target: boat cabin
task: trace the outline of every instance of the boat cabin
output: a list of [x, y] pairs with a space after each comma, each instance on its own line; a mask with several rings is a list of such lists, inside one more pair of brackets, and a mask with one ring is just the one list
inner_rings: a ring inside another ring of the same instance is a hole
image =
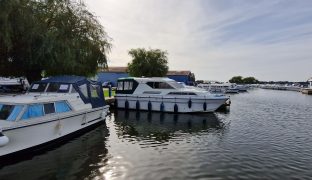
[[105, 104], [104, 96], [101, 84], [99, 82], [91, 81], [81, 76], [55, 76], [57, 77], [53, 77], [36, 82], [32, 84], [28, 92], [31, 93], [78, 93], [85, 104], [90, 103], [91, 103], [93, 109], [94, 108], [104, 106]]
[[78, 100], [83, 104], [90, 104], [89, 107], [95, 108], [104, 106], [105, 102], [103, 92], [101, 88], [101, 84], [96, 82], [90, 81], [83, 77], [75, 76], [56, 76], [58, 77], [53, 77], [33, 83], [29, 89], [28, 93], [22, 95], [12, 96], [6, 96], [0, 97], [0, 120], [14, 121], [17, 120], [26, 120], [37, 117], [41, 117], [52, 114], [69, 112], [75, 110], [74, 106], [78, 106], [77, 102], [75, 103], [69, 103], [78, 98], [82, 100]]
[[129, 95], [133, 94], [140, 95], [138, 94], [163, 95], [197, 95], [191, 89], [187, 88], [184, 84], [180, 83], [168, 78], [133, 78], [129, 77], [131, 78], [122, 78], [118, 79], [117, 84], [117, 89], [116, 94], [122, 94]]

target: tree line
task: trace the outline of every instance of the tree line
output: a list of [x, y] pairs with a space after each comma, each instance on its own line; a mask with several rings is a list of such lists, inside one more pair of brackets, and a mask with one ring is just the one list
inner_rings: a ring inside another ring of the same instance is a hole
[[232, 77], [229, 81], [230, 83], [243, 84], [257, 84], [260, 82], [254, 77], [247, 77], [243, 78], [242, 76], [236, 76]]
[[107, 54], [111, 48], [111, 39], [104, 30], [103, 26], [101, 25], [93, 14], [88, 11], [84, 3], [80, 1], [60, 0], [0, 0], [0, 76], [25, 76], [31, 81], [40, 79], [43, 71], [49, 76], [63, 74], [81, 75], [88, 76], [94, 75], [97, 71], [97, 67], [107, 67]]

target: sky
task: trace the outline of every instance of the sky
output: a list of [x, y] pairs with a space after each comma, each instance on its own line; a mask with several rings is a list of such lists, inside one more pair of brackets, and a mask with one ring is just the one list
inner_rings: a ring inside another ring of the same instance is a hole
[[266, 81], [272, 80], [305, 81], [312, 76], [312, 0], [306, 0], [85, 0], [88, 10], [95, 14], [107, 33], [112, 39], [112, 49], [108, 56], [108, 66], [125, 66], [132, 60], [127, 51], [134, 48], [156, 48], [168, 51], [168, 64], [170, 70], [191, 70], [195, 75], [197, 80], [209, 80], [228, 81], [232, 76], [240, 75], [244, 77], [253, 76], [259, 80]]

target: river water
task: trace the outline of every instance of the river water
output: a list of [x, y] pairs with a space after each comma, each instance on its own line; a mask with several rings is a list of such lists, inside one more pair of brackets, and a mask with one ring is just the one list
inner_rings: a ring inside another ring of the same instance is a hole
[[312, 179], [312, 96], [305, 95], [295, 92], [255, 89], [248, 92], [235, 95], [231, 95], [232, 104], [228, 111], [205, 114], [179, 114], [179, 115], [118, 110], [107, 117], [106, 123], [89, 132], [53, 149], [49, 149], [40, 154], [36, 154], [25, 160], [0, 167], [0, 179], [209, 179], [291, 179], [295, 178], [304, 179]]

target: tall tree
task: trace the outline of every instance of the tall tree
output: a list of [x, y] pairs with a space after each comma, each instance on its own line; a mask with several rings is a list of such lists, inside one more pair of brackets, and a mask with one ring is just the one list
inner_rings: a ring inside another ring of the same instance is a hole
[[231, 83], [235, 83], [239, 84], [243, 83], [243, 77], [241, 76], [236, 76], [232, 77], [229, 81]]
[[135, 49], [131, 49], [128, 54], [132, 57], [132, 61], [128, 64], [128, 70], [130, 75], [136, 77], [146, 76], [147, 77], [161, 77], [166, 76], [166, 75], [168, 71], [168, 67], [167, 62], [168, 64], [167, 52], [159, 49], [151, 49], [147, 50], [143, 48], [139, 48]]
[[243, 79], [243, 83], [246, 84], [255, 84], [260, 82], [256, 79], [257, 78], [252, 77], [247, 77]]
[[85, 5], [81, 2], [65, 0], [0, 0], [0, 75], [5, 76], [26, 76], [30, 81], [40, 79], [40, 74], [44, 69], [48, 76], [52, 75], [67, 74], [82, 75], [89, 76], [95, 74], [98, 66], [107, 67], [107, 54], [111, 48], [110, 39], [93, 14], [88, 11]]

